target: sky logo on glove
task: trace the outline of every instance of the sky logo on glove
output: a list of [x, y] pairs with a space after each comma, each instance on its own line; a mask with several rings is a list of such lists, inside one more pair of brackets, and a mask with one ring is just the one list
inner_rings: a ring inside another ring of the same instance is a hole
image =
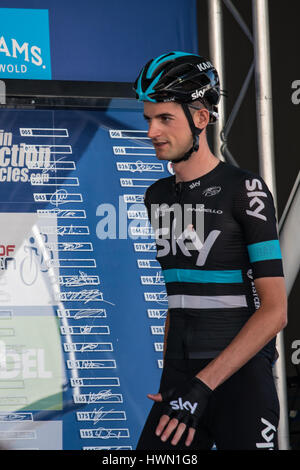
[[190, 412], [192, 415], [195, 411], [198, 405], [198, 402], [195, 402], [193, 405], [188, 401], [183, 402], [181, 397], [179, 397], [178, 400], [171, 401], [170, 404], [172, 409], [175, 410], [185, 410], [190, 411]]

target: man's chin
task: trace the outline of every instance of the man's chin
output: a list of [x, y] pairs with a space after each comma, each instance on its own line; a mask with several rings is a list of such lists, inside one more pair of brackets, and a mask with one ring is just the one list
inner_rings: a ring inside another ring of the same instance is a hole
[[177, 156], [170, 159], [168, 160], [174, 165], [181, 162], [182, 160], [183, 154], [181, 155], [177, 155]]
[[160, 160], [169, 160], [170, 158], [167, 154], [163, 154], [161, 151], [161, 153], [156, 151], [156, 157]]
[[169, 161], [175, 164], [176, 162], [182, 158], [182, 155], [176, 155], [176, 156], [161, 152], [156, 152], [156, 157], [160, 160]]

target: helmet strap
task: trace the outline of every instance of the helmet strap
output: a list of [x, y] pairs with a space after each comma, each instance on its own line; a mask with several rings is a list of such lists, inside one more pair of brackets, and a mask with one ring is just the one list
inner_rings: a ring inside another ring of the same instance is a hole
[[188, 106], [186, 103], [181, 103], [182, 107], [187, 119], [192, 133], [193, 139], [193, 144], [189, 151], [186, 152], [181, 158], [174, 160], [172, 160], [173, 163], [177, 163], [179, 162], [188, 160], [192, 154], [193, 153], [198, 151], [199, 147], [199, 136], [203, 129], [201, 129], [195, 126], [193, 119]]

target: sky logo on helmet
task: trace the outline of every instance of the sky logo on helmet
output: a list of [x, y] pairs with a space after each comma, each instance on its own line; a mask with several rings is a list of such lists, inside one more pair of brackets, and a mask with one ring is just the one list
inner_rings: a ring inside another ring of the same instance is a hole
[[50, 49], [49, 26], [48, 10], [44, 9], [29, 9], [7, 8], [1, 8], [0, 58], [0, 70], [1, 78], [44, 79], [52, 79]]
[[209, 84], [196, 91], [193, 94], [192, 92], [191, 98], [194, 100], [204, 97], [206, 92], [211, 88], [210, 84]]
[[196, 92], [192, 93], [192, 99], [194, 99], [203, 98], [205, 93], [206, 89], [201, 89], [203, 90], [196, 90]]

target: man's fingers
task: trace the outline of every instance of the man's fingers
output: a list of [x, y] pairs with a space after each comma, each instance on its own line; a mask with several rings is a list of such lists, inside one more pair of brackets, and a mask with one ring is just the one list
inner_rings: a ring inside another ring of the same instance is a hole
[[195, 429], [190, 427], [188, 433], [187, 440], [186, 438], [185, 445], [187, 446], [191, 445], [192, 442], [194, 438], [195, 433]]
[[165, 415], [161, 415], [163, 416], [161, 417], [158, 425], [156, 429], [155, 434], [158, 436], [160, 436], [165, 427], [168, 423], [170, 420], [169, 416]]
[[[172, 439], [171, 444], [175, 446], [177, 445], [186, 429], [186, 424], [182, 423], [179, 423], [178, 419], [174, 418], [170, 419], [168, 415], [162, 415], [162, 416], [156, 429], [155, 433], [157, 436], [161, 436], [161, 440], [165, 443], [176, 428], [176, 431]], [[195, 432], [195, 428], [190, 427], [188, 431], [188, 435], [184, 445], [190, 446], [194, 438]]]
[[177, 428], [176, 432], [171, 442], [172, 445], [177, 445], [182, 436], [186, 428], [186, 425], [183, 423], [179, 423], [178, 427]]
[[162, 396], [159, 392], [158, 394], [147, 394], [147, 397], [152, 400], [157, 402], [161, 402], [162, 400]]
[[178, 420], [174, 418], [170, 420], [166, 428], [161, 436], [161, 440], [164, 442], [170, 437], [171, 433], [175, 430], [178, 425]]

